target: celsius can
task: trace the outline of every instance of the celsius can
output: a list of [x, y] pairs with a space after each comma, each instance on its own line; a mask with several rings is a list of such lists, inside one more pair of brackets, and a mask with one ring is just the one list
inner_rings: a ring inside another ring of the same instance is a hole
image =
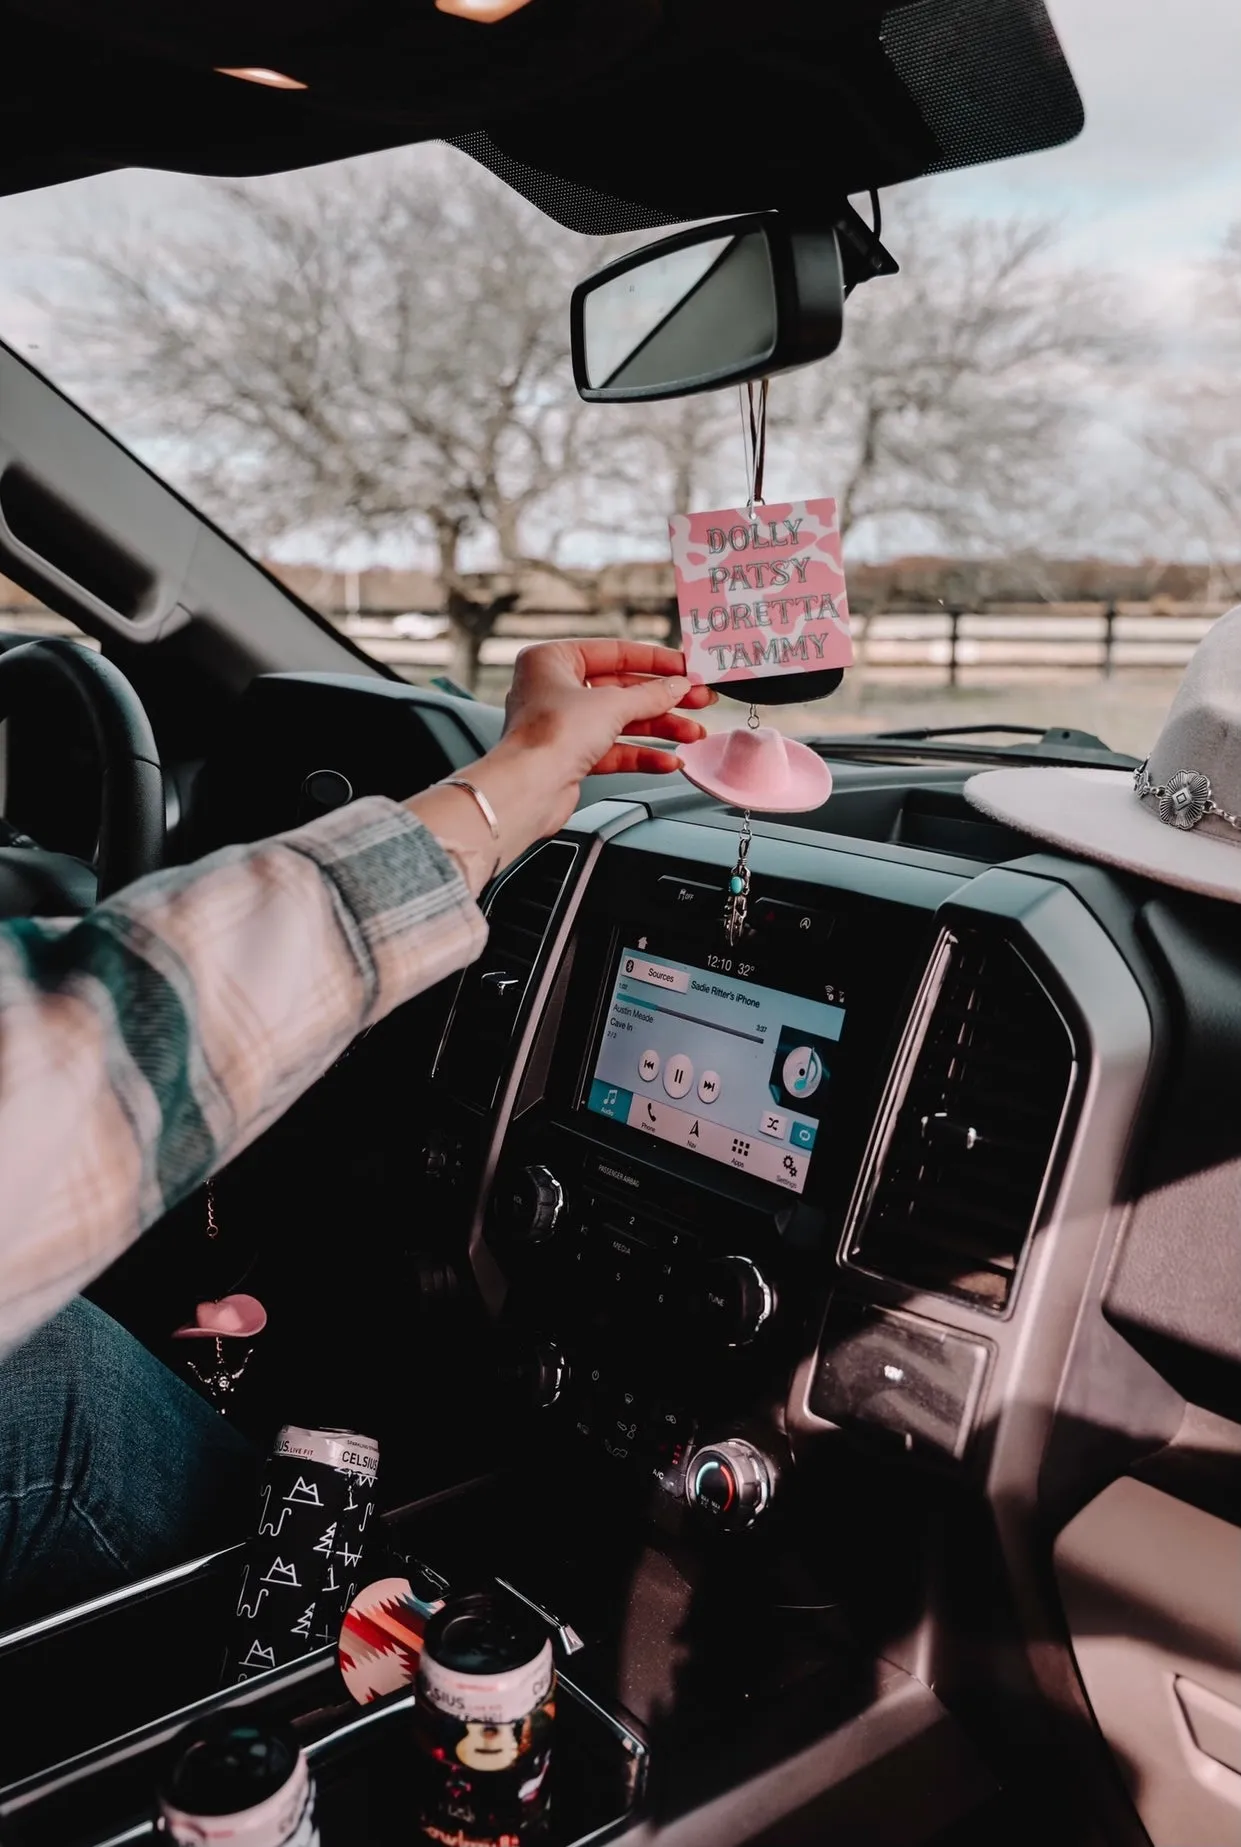
[[319, 1847], [314, 1784], [305, 1757], [286, 1734], [223, 1711], [191, 1727], [182, 1735], [180, 1756], [159, 1790], [160, 1829], [179, 1847], [216, 1847], [216, 1843], [229, 1843], [231, 1847]]
[[248, 1543], [223, 1679], [226, 1684], [241, 1682], [338, 1641], [343, 1613], [365, 1580], [360, 1567], [374, 1524], [378, 1447], [373, 1439], [346, 1431], [285, 1426], [263, 1470], [255, 1534]]
[[428, 1623], [419, 1660], [414, 1708], [423, 1782], [420, 1816], [423, 1836], [448, 1847], [513, 1847], [538, 1837], [548, 1816], [547, 1781], [554, 1723], [556, 1678], [550, 1638], [536, 1620], [511, 1600], [488, 1592], [450, 1598]]

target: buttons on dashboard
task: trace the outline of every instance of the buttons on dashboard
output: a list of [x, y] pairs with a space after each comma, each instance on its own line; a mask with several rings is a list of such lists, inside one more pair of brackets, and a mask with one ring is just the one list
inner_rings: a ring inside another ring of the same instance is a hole
[[657, 900], [661, 905], [685, 915], [699, 916], [705, 913], [716, 914], [722, 906], [724, 897], [723, 887], [707, 883], [681, 880], [669, 874], [657, 879], [655, 888]]
[[693, 1414], [678, 1400], [659, 1397], [623, 1373], [603, 1374], [597, 1366], [587, 1374], [579, 1366], [574, 1380], [581, 1380], [577, 1398], [566, 1408], [567, 1431], [585, 1443], [603, 1462], [638, 1472], [648, 1471], [665, 1494], [684, 1496], [685, 1468], [698, 1426]]
[[823, 945], [831, 934], [835, 920], [831, 914], [789, 902], [770, 898], [762, 898], [750, 904], [749, 921], [756, 930], [769, 935], [795, 939], [805, 945]]
[[720, 1093], [720, 1078], [718, 1073], [713, 1070], [706, 1070], [700, 1074], [698, 1081], [697, 1092], [698, 1097], [703, 1104], [710, 1106], [717, 1100]]
[[663, 1084], [668, 1095], [676, 1100], [687, 1095], [693, 1084], [694, 1078], [694, 1067], [689, 1058], [680, 1052], [670, 1056], [664, 1069]]
[[644, 1082], [653, 1082], [659, 1075], [662, 1063], [660, 1054], [653, 1049], [648, 1049], [641, 1054], [638, 1067], [640, 1076]]

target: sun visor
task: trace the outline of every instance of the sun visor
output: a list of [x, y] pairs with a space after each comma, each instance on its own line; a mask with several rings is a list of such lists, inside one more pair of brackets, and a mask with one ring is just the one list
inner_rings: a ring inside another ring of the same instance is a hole
[[[257, 90], [270, 133], [297, 135], [296, 119], [308, 117], [307, 126], [326, 115], [370, 123], [372, 145], [390, 126], [392, 142], [455, 132], [561, 95], [633, 53], [658, 29], [665, 0], [533, 0], [506, 19], [489, 24], [441, 13], [430, 0], [312, 0], [241, 4], [239, 0], [179, 0], [173, 7], [150, 0], [119, 0], [103, 9], [91, 0], [18, 0], [28, 18], [49, 33], [69, 31], [79, 40], [211, 81], [216, 71], [259, 68], [281, 73], [305, 88], [294, 93]], [[216, 97], [216, 115], [224, 117], [233, 105]], [[259, 87], [214, 77], [238, 91]], [[203, 108], [205, 99], [193, 83], [193, 106]]]

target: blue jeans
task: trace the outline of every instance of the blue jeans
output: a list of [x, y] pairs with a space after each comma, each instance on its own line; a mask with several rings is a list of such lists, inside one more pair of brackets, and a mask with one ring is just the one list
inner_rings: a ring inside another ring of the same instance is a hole
[[77, 1299], [0, 1363], [0, 1628], [69, 1605], [246, 1535], [255, 1507], [258, 1457], [244, 1438], [108, 1315], [84, 1299]]

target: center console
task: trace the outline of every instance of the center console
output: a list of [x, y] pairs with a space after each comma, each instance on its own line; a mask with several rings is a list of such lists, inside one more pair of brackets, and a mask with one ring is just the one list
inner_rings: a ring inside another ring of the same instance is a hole
[[[555, 1469], [572, 1472], [592, 1463], [661, 1524], [678, 1523], [688, 1504], [724, 1528], [748, 1528], [772, 1505], [789, 1458], [783, 1410], [793, 1370], [813, 1343], [825, 1287], [887, 1072], [934, 936], [930, 908], [949, 882], [933, 876], [884, 893], [890, 868], [857, 862], [855, 890], [812, 883], [807, 848], [759, 840], [752, 864], [778, 860], [782, 874], [757, 877], [745, 943], [731, 949], [722, 926], [730, 839], [723, 831], [654, 824], [599, 842], [580, 856], [548, 923], [555, 942], [542, 993], [512, 1020], [513, 1079], [475, 1156], [483, 1179], [473, 1231], [474, 1265], [495, 1303], [505, 1341], [504, 1396], [531, 1409]], [[489, 954], [464, 984], [439, 1063], [449, 1089], [468, 1066], [458, 1036], [477, 1044], [478, 997], [503, 986], [510, 902], [500, 884]], [[459, 1142], [470, 1135], [468, 1101], [441, 1099], [443, 1131]]]

